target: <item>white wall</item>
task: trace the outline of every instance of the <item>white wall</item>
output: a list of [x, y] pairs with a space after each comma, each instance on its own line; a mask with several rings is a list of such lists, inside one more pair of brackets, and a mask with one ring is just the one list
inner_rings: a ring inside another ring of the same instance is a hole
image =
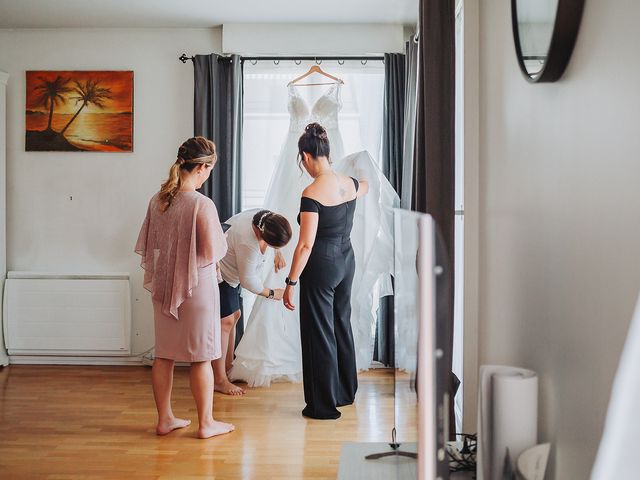
[[480, 32], [480, 200], [479, 355], [481, 363], [504, 363], [533, 368], [540, 373], [540, 439], [552, 441], [556, 447], [555, 476], [558, 480], [588, 478], [603, 426], [612, 381], [640, 285], [640, 99], [638, 49], [640, 37], [636, 19], [640, 16], [640, 3], [634, 0], [586, 1], [583, 20], [574, 54], [565, 76], [558, 83], [531, 85], [521, 77], [513, 47], [509, 3], [502, 0], [485, 0], [481, 3]]
[[[84, 272], [103, 272], [124, 271], [132, 273], [132, 352], [139, 353], [153, 346], [153, 319], [149, 295], [142, 287], [142, 272], [133, 249], [148, 200], [165, 178], [180, 143], [193, 134], [193, 70], [191, 63], [183, 64], [176, 59], [183, 51], [188, 54], [221, 51], [221, 29], [95, 29], [91, 30], [0, 30], [0, 69], [9, 73], [11, 80], [7, 87], [7, 192], [8, 270]], [[25, 152], [25, 70], [48, 70], [118, 70], [134, 70], [134, 154], [44, 152]]]
[[400, 24], [297, 24], [224, 24], [223, 29], [223, 48], [225, 53], [235, 53], [249, 55], [280, 55], [284, 54], [307, 55], [321, 54], [328, 55], [359, 55], [404, 52], [405, 28]]
[[[0, 69], [9, 73], [12, 79], [7, 88], [7, 191], [8, 269], [66, 272], [103, 272], [126, 271], [132, 274], [132, 352], [141, 353], [153, 345], [152, 308], [148, 293], [142, 287], [142, 274], [138, 257], [132, 250], [150, 197], [165, 178], [180, 143], [193, 134], [193, 69], [191, 63], [183, 64], [176, 59], [183, 52], [188, 54], [222, 52], [222, 28], [209, 29], [0, 29]], [[134, 70], [134, 153], [125, 154], [44, 152], [25, 152], [25, 70], [69, 70]], [[360, 55], [371, 53], [365, 46], [377, 46], [371, 51], [391, 49], [391, 43], [403, 49], [403, 27], [361, 25], [350, 38], [342, 25], [323, 28], [328, 37], [342, 38], [341, 54]], [[270, 28], [270, 54], [299, 54], [299, 38], [294, 28]], [[264, 52], [264, 38], [250, 35], [240, 50], [252, 53]], [[307, 51], [321, 55], [336, 54], [334, 46], [318, 40], [315, 46], [305, 43]]]

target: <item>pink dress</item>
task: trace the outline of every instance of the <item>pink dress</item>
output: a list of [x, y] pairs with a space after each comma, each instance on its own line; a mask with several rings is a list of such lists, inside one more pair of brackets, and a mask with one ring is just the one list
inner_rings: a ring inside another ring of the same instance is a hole
[[179, 192], [168, 209], [162, 213], [157, 193], [151, 200], [134, 250], [142, 256], [141, 265], [144, 269], [144, 287], [151, 292], [154, 310], [155, 336], [155, 357], [195, 363], [212, 360], [221, 357], [219, 292], [215, 264], [226, 254], [227, 244], [220, 223], [216, 207], [212, 200], [197, 192]]

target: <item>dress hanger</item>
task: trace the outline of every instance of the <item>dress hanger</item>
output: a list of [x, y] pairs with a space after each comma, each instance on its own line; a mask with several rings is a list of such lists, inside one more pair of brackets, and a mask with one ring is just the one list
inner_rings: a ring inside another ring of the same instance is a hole
[[314, 73], [317, 73], [326, 77], [334, 81], [332, 82], [311, 83], [305, 84], [300, 84], [297, 86], [329, 85], [337, 83], [340, 84], [344, 84], [344, 81], [341, 79], [331, 75], [324, 71], [317, 65], [313, 65], [306, 73], [300, 76], [289, 82], [288, 86], [291, 86], [303, 79]]

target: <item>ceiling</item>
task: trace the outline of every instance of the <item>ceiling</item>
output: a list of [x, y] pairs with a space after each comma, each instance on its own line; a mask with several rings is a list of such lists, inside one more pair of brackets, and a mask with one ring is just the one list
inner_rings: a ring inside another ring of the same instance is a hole
[[325, 0], [313, 2], [301, 0], [8, 0], [0, 0], [0, 28], [101, 28], [124, 27], [189, 28], [203, 28], [217, 26], [226, 23], [378, 23], [416, 25], [419, 0]]

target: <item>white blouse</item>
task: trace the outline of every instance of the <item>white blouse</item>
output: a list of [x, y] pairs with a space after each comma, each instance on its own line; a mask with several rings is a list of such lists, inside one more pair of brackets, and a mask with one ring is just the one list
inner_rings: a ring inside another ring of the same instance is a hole
[[261, 271], [265, 262], [265, 255], [260, 252], [259, 241], [254, 232], [252, 226], [253, 217], [261, 209], [250, 209], [242, 212], [232, 217], [224, 223], [232, 226], [226, 231], [228, 249], [226, 254], [220, 261], [220, 269], [223, 280], [233, 287], [240, 286], [255, 294], [260, 294], [264, 289]]

